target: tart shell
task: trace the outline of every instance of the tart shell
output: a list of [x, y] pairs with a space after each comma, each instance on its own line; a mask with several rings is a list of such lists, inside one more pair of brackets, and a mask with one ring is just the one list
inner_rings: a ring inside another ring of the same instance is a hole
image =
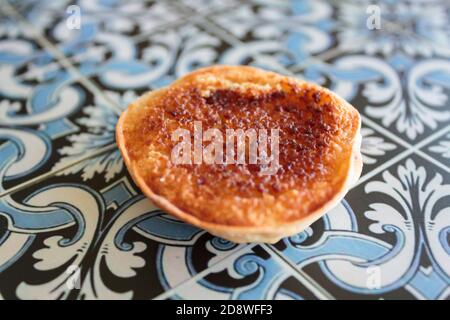
[[[213, 221], [209, 221], [180, 208], [175, 202], [154, 191], [142, 173], [142, 168], [132, 158], [127, 142], [126, 130], [129, 117], [129, 109], [123, 112], [117, 124], [116, 131], [116, 140], [126, 166], [135, 182], [145, 195], [158, 206], [172, 215], [186, 222], [206, 230], [212, 234], [237, 243], [275, 243], [284, 237], [293, 235], [302, 231], [335, 206], [345, 195], [349, 189], [358, 179], [362, 170], [362, 159], [360, 151], [361, 140], [360, 129], [360, 118], [357, 110], [343, 99], [328, 90], [317, 85], [278, 75], [251, 67], [235, 66], [213, 66], [193, 72], [177, 81], [169, 87], [186, 84], [194, 87], [199, 76], [216, 78], [212, 83], [221, 88], [231, 85], [227, 82], [217, 82], [223, 74], [230, 73], [239, 75], [233, 80], [239, 84], [240, 79], [248, 79], [256, 75], [262, 77], [261, 87], [253, 87], [251, 83], [245, 82], [245, 90], [257, 91], [262, 90], [264, 83], [264, 76], [268, 76], [269, 81], [276, 83], [279, 79], [287, 79], [298, 87], [307, 86], [309, 90], [314, 90], [330, 97], [334, 104], [339, 105], [339, 109], [351, 114], [351, 120], [356, 122], [349, 133], [351, 144], [341, 164], [342, 168], [345, 168], [344, 172], [339, 171], [342, 176], [338, 185], [334, 186], [330, 196], [323, 200], [317, 208], [295, 219], [289, 219], [289, 221], [276, 221], [266, 225], [238, 224], [220, 223]], [[170, 94], [167, 88], [163, 88], [144, 95], [131, 105], [134, 109], [147, 104], [151, 100], [158, 96]], [[192, 197], [193, 202], [198, 200]]]

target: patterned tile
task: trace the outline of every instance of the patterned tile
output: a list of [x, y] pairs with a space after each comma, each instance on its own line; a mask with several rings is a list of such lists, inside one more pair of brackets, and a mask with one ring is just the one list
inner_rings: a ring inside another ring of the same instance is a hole
[[62, 52], [68, 57], [75, 61], [82, 61], [91, 57], [101, 57], [107, 49], [118, 50], [133, 37], [147, 34], [157, 27], [178, 21], [182, 19], [182, 15], [170, 2], [150, 1], [92, 1], [80, 0], [78, 1], [62, 1], [54, 2], [32, 1], [18, 2], [16, 6], [17, 11], [32, 25], [34, 29], [42, 34]]
[[79, 68], [86, 76], [90, 76], [95, 83], [104, 90], [113, 90], [118, 93], [131, 89], [136, 93], [141, 93], [151, 88], [157, 88], [169, 84], [177, 78], [194, 69], [217, 63], [238, 63], [243, 61], [226, 58], [227, 54], [233, 56], [233, 50], [231, 46], [213, 34], [194, 24], [190, 23], [177, 27], [168, 28], [154, 33], [137, 42], [117, 43], [112, 50], [106, 51], [104, 55], [87, 60], [80, 64]]
[[[69, 1], [65, 0], [52, 3], [33, 0], [19, 1], [15, 6], [16, 10], [26, 18], [26, 20], [36, 26], [48, 36], [56, 41], [63, 39], [58, 37], [64, 33], [64, 23], [68, 32], [76, 30], [94, 31], [94, 35], [101, 35], [102, 33], [111, 34], [115, 33], [132, 36], [150, 31], [157, 26], [176, 21], [181, 18], [181, 14], [175, 7], [171, 5], [171, 1], [157, 1], [151, 0], [141, 1], [137, 0], [125, 1], [91, 1], [83, 0]], [[71, 22], [70, 17], [76, 17], [77, 12], [75, 7], [79, 8], [81, 26], [70, 27]], [[68, 39], [75, 35], [81, 36], [81, 33], [67, 34]], [[46, 14], [46, 18], [42, 16]]]
[[383, 0], [375, 2], [367, 0], [359, 1], [337, 1], [336, 30], [338, 46], [342, 51], [390, 57], [396, 54], [401, 54], [412, 57], [425, 57], [438, 56], [449, 57], [450, 51], [450, 38], [447, 28], [449, 17], [448, 13], [445, 9], [448, 4], [444, 1], [397, 1]]
[[450, 268], [447, 237], [450, 224], [449, 212], [450, 204], [450, 176], [439, 168], [417, 156], [413, 155], [393, 165], [367, 182], [351, 190], [342, 203], [304, 232], [283, 240], [274, 246], [291, 261], [309, 275], [334, 297], [340, 299], [353, 299], [357, 298], [372, 299], [439, 299], [448, 299], [450, 292]]
[[[52, 55], [33, 40], [19, 32], [14, 38], [6, 38], [0, 39], [0, 73], [2, 80], [2, 84], [0, 88], [0, 175], [1, 191], [8, 189], [42, 174], [47, 173], [58, 168], [62, 164], [68, 164], [64, 159], [66, 155], [66, 146], [70, 143], [65, 139], [76, 133], [81, 136], [86, 136], [80, 118], [85, 113], [93, 109], [95, 105], [104, 105], [108, 103], [90, 92], [76, 75], [66, 70], [54, 59]], [[71, 161], [75, 161], [77, 157], [71, 156]]]
[[450, 123], [449, 96], [448, 83], [445, 79], [450, 76], [449, 70], [446, 66], [450, 63], [448, 59], [433, 58], [425, 59], [412, 59], [405, 56], [397, 55], [388, 59], [379, 57], [356, 54], [347, 54], [332, 59], [327, 62], [311, 64], [301, 73], [305, 78], [323, 85], [333, 90], [352, 103], [364, 116], [408, 143], [415, 144], [425, 139], [436, 131], [445, 127]]
[[272, 254], [260, 246], [248, 246], [227, 258], [222, 262], [211, 268], [209, 273], [197, 281], [192, 281], [179, 287], [171, 298], [172, 299], [207, 300], [215, 299], [236, 300], [246, 300], [250, 299], [255, 300], [267, 299], [288, 300], [317, 299], [316, 295], [307, 288], [298, 278], [296, 273], [275, 255]]
[[334, 9], [332, 5], [324, 1], [251, 1], [224, 13], [215, 14], [209, 19], [216, 23], [229, 33], [244, 43], [245, 50], [260, 54], [269, 55], [279, 63], [287, 67], [293, 67], [303, 63], [310, 56], [317, 55], [334, 47], [334, 37], [332, 32], [335, 23], [330, 19], [333, 15]]
[[[182, 283], [243, 247], [210, 235], [202, 230], [181, 222], [162, 212], [138, 192], [131, 179], [122, 166], [111, 160], [111, 153], [106, 153], [99, 157], [91, 159], [43, 182], [0, 199], [0, 293], [4, 298], [39, 299], [64, 299], [68, 298], [91, 299], [145, 299], [152, 298]], [[120, 172], [107, 182], [105, 176], [112, 171]], [[79, 175], [78, 168], [84, 172]]]
[[[449, 75], [450, 37], [447, 31], [448, 11], [444, 10], [446, 6], [444, 1], [423, 1], [415, 2], [382, 0], [374, 6], [371, 0], [354, 2], [348, 1], [335, 2], [336, 9], [335, 20], [336, 53], [331, 55], [327, 52], [321, 63], [311, 63], [302, 73], [307, 79], [321, 83], [333, 89], [349, 100], [368, 118], [374, 121], [410, 144], [415, 144], [450, 123], [449, 96], [449, 88], [447, 79]], [[380, 12], [380, 28], [371, 24], [376, 22], [370, 15]], [[294, 65], [291, 69], [296, 74], [296, 69]]]
[[104, 48], [104, 54], [91, 57], [75, 65], [82, 74], [87, 77], [119, 106], [125, 108], [135, 97], [152, 88], [158, 88], [167, 85], [185, 74], [198, 68], [214, 64], [226, 64], [235, 65], [240, 64], [259, 65], [259, 61], [249, 52], [238, 46], [233, 46], [219, 37], [213, 32], [206, 30], [201, 25], [194, 23], [187, 23], [180, 26], [174, 26], [155, 32], [144, 38], [134, 41], [110, 43], [110, 48]]

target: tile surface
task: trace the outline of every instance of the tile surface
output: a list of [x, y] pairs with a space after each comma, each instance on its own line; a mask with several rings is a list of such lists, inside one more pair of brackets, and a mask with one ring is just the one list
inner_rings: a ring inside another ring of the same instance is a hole
[[305, 287], [301, 278], [275, 254], [260, 246], [248, 246], [240, 250], [216, 265], [210, 268], [206, 274], [199, 279], [194, 279], [178, 287], [175, 294], [169, 298], [173, 299], [212, 300], [219, 299], [246, 300], [270, 300], [274, 299], [287, 300], [318, 299], [315, 292]]
[[[351, 1], [275, 0], [229, 1], [75, 1], [0, 0], [0, 206], [0, 299], [429, 299], [450, 299], [450, 36], [448, 30], [450, 7], [446, 1], [379, 1], [376, 8], [370, 0]], [[257, 66], [318, 83], [335, 91], [355, 106], [362, 115], [362, 150], [364, 165], [362, 177], [339, 205], [303, 232], [272, 245], [236, 245], [172, 218], [144, 198], [127, 172], [115, 144], [115, 125], [122, 110], [147, 89], [156, 89], [197, 68], [212, 64], [244, 64]], [[369, 14], [379, 9], [381, 29], [374, 28]]]

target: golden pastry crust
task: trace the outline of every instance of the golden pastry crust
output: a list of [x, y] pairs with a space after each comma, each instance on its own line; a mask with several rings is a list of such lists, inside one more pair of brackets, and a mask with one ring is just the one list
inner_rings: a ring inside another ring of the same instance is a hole
[[[166, 211], [183, 220], [206, 230], [215, 235], [237, 242], [276, 242], [281, 238], [301, 231], [328, 211], [343, 197], [350, 187], [360, 176], [362, 165], [360, 150], [360, 117], [355, 108], [330, 91], [317, 85], [254, 68], [241, 66], [214, 66], [195, 71], [176, 81], [171, 86], [147, 93], [131, 104], [121, 116], [117, 125], [117, 142], [130, 174], [146, 196]], [[190, 164], [176, 165], [171, 162], [171, 152], [177, 142], [172, 141], [171, 135], [176, 129], [183, 128], [193, 132], [193, 123], [200, 120], [204, 129], [217, 128], [223, 133], [228, 129], [279, 129], [279, 159], [280, 167], [275, 175], [260, 175], [258, 164]]]

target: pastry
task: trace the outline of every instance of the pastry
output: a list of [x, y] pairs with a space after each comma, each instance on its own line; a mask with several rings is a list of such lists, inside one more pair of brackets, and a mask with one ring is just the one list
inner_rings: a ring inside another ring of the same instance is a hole
[[213, 234], [238, 243], [257, 242], [273, 243], [282, 238], [302, 231], [338, 203], [360, 176], [362, 168], [361, 153], [360, 116], [356, 109], [331, 91], [317, 85], [247, 66], [212, 66], [192, 72], [167, 87], [146, 93], [128, 107], [120, 117], [116, 132], [118, 145], [130, 174], [142, 192], [157, 205], [175, 217], [204, 229]]

